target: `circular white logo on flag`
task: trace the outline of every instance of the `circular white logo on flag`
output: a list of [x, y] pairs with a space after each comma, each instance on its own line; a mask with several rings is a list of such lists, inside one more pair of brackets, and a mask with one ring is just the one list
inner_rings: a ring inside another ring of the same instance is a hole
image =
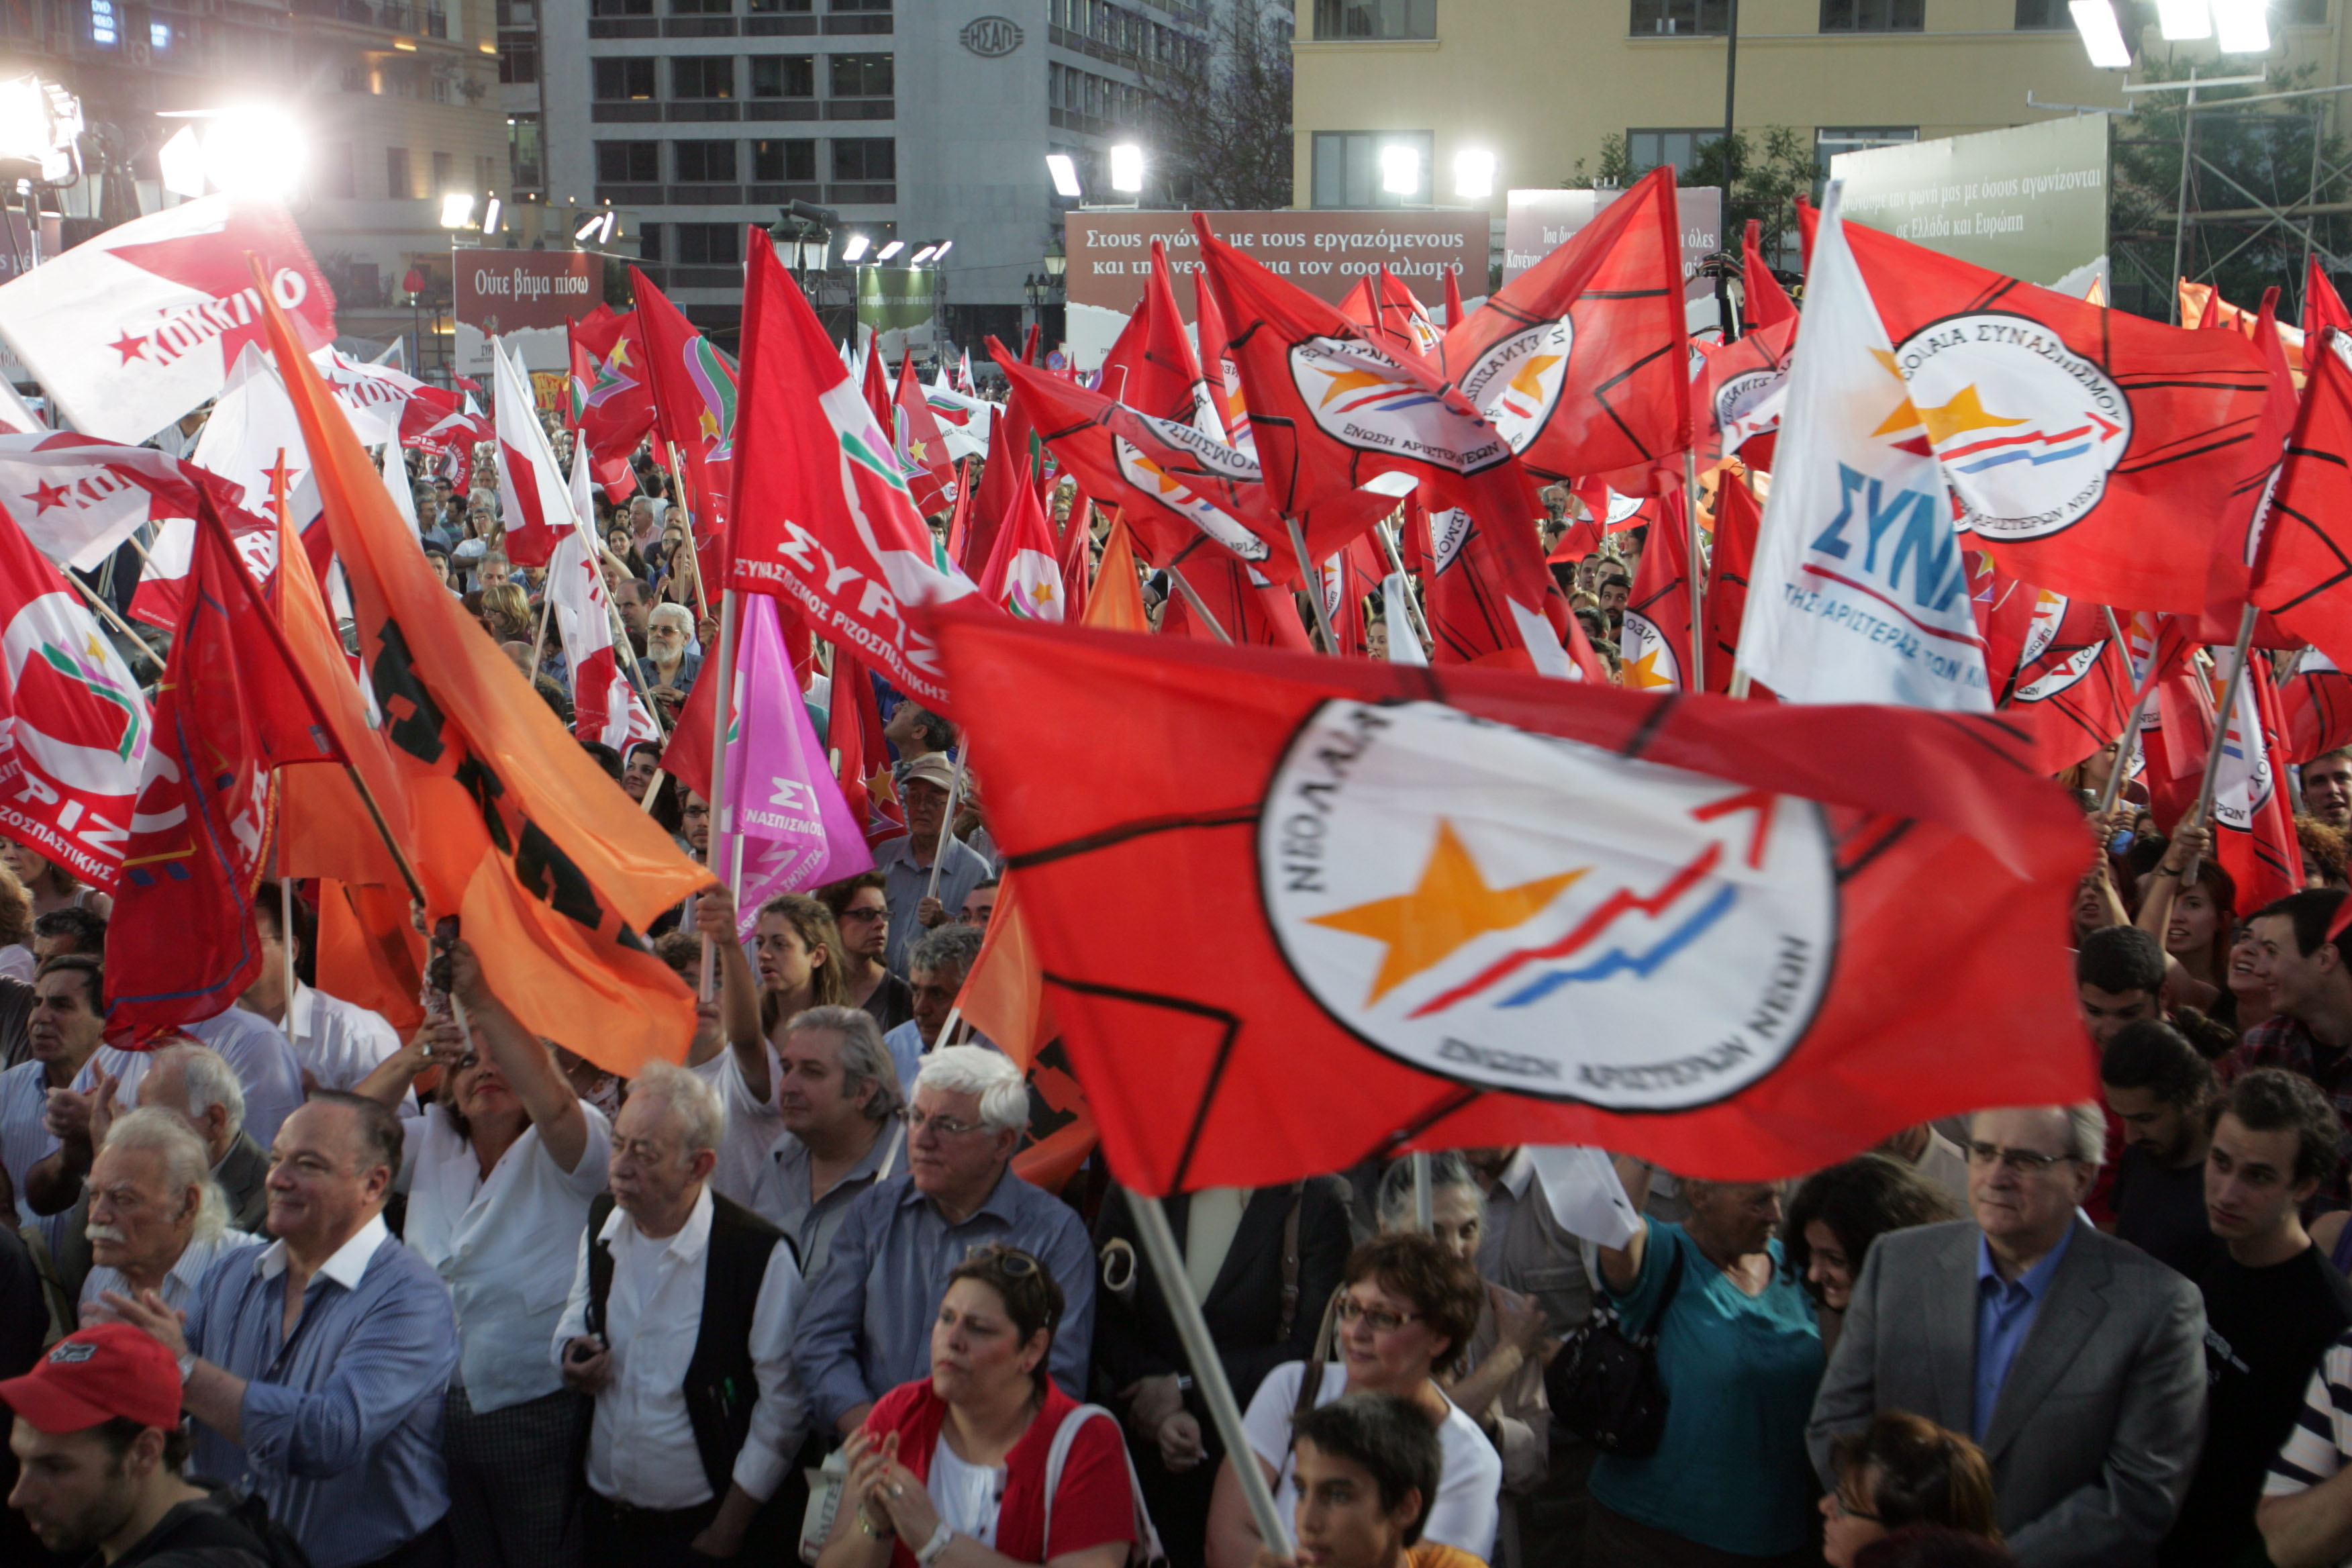
[[9, 736], [47, 776], [74, 789], [95, 795], [132, 795], [138, 789], [150, 736], [146, 702], [117, 655], [92, 629], [86, 612], [70, 595], [51, 592], [36, 596], [20, 607], [0, 637], [0, 655], [16, 707]]
[[2069, 607], [2069, 596], [2040, 591], [2019, 656], [2018, 668], [2021, 669], [2031, 665], [2047, 650], [2054, 639]]
[[[2098, 506], [2110, 474], [2130, 444], [2133, 418], [2127, 397], [2097, 364], [2070, 350], [2055, 331], [2026, 316], [1989, 312], [1948, 318], [1921, 330], [1895, 349], [1895, 362], [1918, 423], [1906, 435], [1930, 442], [1963, 513], [1961, 526], [1999, 540], [2048, 537], [2069, 527]], [[1900, 437], [1899, 416], [1878, 433]]]
[[1840, 910], [1831, 841], [1815, 804], [1480, 720], [1438, 704], [1330, 700], [1305, 722], [1277, 765], [1257, 828], [1262, 894], [1279, 948], [1299, 982], [1334, 1020], [1375, 1048], [1430, 1072], [1483, 1088], [1621, 1110], [1685, 1110], [1731, 1096], [1771, 1072], [1803, 1038], [1834, 970]]
[[1621, 682], [1627, 689], [1650, 689], [1679, 688], [1683, 682], [1674, 644], [1648, 616], [1629, 607], [1623, 613], [1622, 631], [1620, 639], [1622, 657]]
[[1571, 322], [1565, 317], [1527, 327], [1496, 342], [1476, 358], [1459, 380], [1462, 392], [1489, 419], [1516, 453], [1526, 450], [1556, 407], [1565, 381], [1574, 333]]
[[1784, 368], [1747, 370], [1728, 377], [1715, 391], [1714, 405], [1717, 422], [1727, 439], [1744, 440], [1750, 432], [1745, 422], [1776, 393], [1785, 389], [1790, 373]]
[[1413, 382], [1393, 361], [1360, 340], [1314, 337], [1290, 346], [1289, 363], [1295, 385], [1317, 427], [1336, 440], [1356, 449], [1409, 458], [1465, 474], [1481, 471], [1505, 460], [1512, 449], [1492, 425], [1446, 406], [1444, 399]]

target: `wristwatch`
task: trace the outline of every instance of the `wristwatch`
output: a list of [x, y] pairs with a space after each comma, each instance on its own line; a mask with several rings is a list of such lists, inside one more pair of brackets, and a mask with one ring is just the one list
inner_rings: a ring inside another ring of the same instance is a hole
[[193, 1352], [184, 1352], [175, 1359], [181, 1384], [184, 1388], [190, 1380], [197, 1364], [198, 1359]]
[[946, 1522], [941, 1521], [929, 1540], [914, 1553], [917, 1563], [924, 1568], [928, 1568], [943, 1553], [953, 1539], [954, 1531]]

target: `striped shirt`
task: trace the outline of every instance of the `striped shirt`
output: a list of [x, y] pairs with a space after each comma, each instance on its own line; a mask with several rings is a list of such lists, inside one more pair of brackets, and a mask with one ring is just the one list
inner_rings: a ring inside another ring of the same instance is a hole
[[2263, 1496], [2288, 1495], [2303, 1491], [2335, 1476], [2352, 1456], [2352, 1331], [2346, 1332], [2325, 1351], [2307, 1387], [2303, 1408], [2270, 1466], [2263, 1488]]
[[29, 1059], [0, 1074], [0, 1166], [4, 1166], [13, 1185], [20, 1226], [39, 1226], [44, 1241], [54, 1250], [64, 1215], [40, 1216], [30, 1207], [26, 1195], [26, 1175], [32, 1167], [59, 1147], [59, 1140], [48, 1133], [44, 1125], [48, 1088], [43, 1061]]

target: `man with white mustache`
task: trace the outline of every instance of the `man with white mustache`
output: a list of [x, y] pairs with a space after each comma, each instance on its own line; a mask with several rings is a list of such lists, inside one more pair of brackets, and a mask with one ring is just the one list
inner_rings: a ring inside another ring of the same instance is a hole
[[260, 1238], [229, 1227], [226, 1198], [212, 1178], [206, 1145], [179, 1115], [162, 1107], [146, 1107], [114, 1118], [89, 1177], [89, 1217], [86, 1227], [95, 1264], [83, 1287], [79, 1306], [84, 1326], [113, 1316], [104, 1299], [110, 1292], [129, 1298], [153, 1289], [173, 1309], [184, 1310], [209, 1268], [222, 1257], [260, 1244]]

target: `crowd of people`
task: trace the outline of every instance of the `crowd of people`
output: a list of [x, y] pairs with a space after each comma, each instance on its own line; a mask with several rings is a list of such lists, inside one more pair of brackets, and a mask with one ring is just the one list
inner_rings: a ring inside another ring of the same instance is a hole
[[[411, 1036], [317, 987], [315, 917], [300, 897], [261, 890], [261, 975], [233, 1008], [134, 1053], [103, 1040], [108, 900], [19, 846], [0, 847], [0, 1392], [13, 1417], [0, 1552], [6, 1561], [530, 1568], [800, 1560], [821, 1568], [1278, 1568], [2093, 1567], [2326, 1568], [2352, 1559], [2352, 933], [2331, 940], [2352, 816], [2352, 752], [2300, 770], [2309, 889], [2247, 910], [2193, 822], [2168, 837], [2136, 805], [2092, 814], [2074, 934], [2081, 1028], [2054, 1026], [2050, 1049], [2094, 1053], [2105, 1102], [1984, 1109], [1910, 1129], [1801, 1181], [1720, 1184], [1616, 1160], [1633, 1234], [1579, 1237], [1525, 1148], [1480, 1148], [1166, 1200], [1164, 1209], [1250, 1452], [1229, 1449], [1128, 1194], [1095, 1158], [1053, 1191], [1015, 1172], [1032, 1117], [1025, 1075], [956, 1013], [994, 907], [1003, 864], [950, 724], [883, 689], [898, 833], [875, 845], [873, 871], [761, 904], [742, 943], [734, 899], [717, 880], [654, 926], [654, 951], [691, 984], [716, 955], [690, 1052], [624, 1080], [522, 1026], [465, 942], [440, 943], [428, 1021]], [[689, 533], [648, 467], [645, 493], [599, 517], [606, 574], [643, 694], [673, 718], [718, 639]], [[531, 580], [502, 554], [496, 499], [420, 478], [413, 498], [427, 557], [559, 710], [568, 700]], [[644, 747], [625, 757], [591, 745], [619, 784], [707, 864], [710, 812]], [[1640, 535], [1562, 571], [1591, 643], [1612, 661]], [[1649, 1382], [1642, 1432], [1592, 1373], [1610, 1353]], [[1250, 1477], [1293, 1539], [1261, 1538]], [[2114, 747], [2067, 782], [2097, 791]]]

